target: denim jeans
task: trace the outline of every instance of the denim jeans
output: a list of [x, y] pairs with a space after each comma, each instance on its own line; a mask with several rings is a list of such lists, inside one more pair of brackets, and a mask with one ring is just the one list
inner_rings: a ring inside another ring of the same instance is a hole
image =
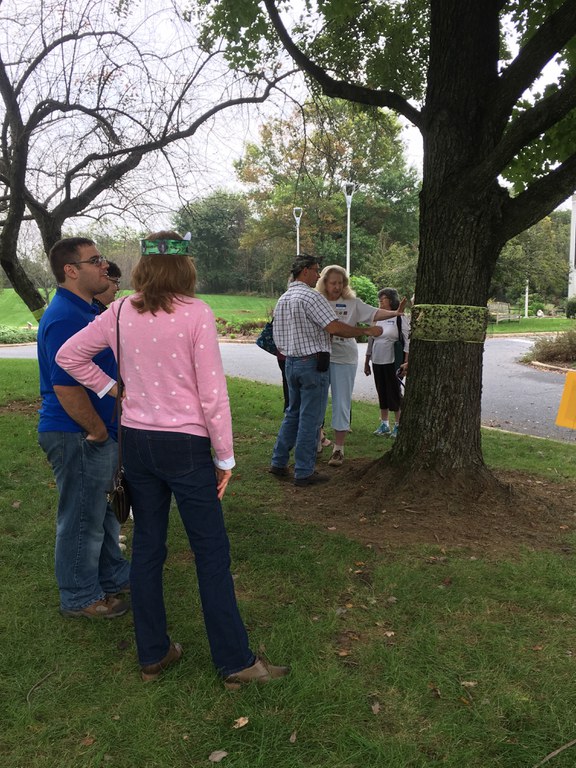
[[141, 666], [158, 663], [166, 654], [170, 645], [163, 594], [163, 567], [167, 554], [166, 542], [171, 498], [173, 493], [194, 555], [205, 625], [213, 661], [218, 671], [224, 676], [238, 671], [254, 663], [255, 657], [249, 647], [247, 633], [239, 613], [230, 568], [229, 542], [225, 528], [221, 505], [217, 496], [216, 475], [208, 438], [188, 434], [123, 428], [124, 465], [131, 495], [134, 526], [131, 577], [131, 594], [138, 655]]
[[287, 357], [285, 371], [289, 389], [289, 405], [285, 413], [274, 448], [271, 462], [273, 466], [284, 467], [288, 465], [290, 452], [294, 447], [294, 476], [298, 479], [307, 477], [314, 472], [316, 462], [319, 431], [323, 421], [327, 404], [329, 384], [329, 372], [320, 372], [316, 371], [317, 361], [315, 356], [301, 358]]
[[105, 593], [119, 592], [129, 581], [130, 564], [121, 554], [118, 538], [120, 526], [105, 497], [117, 462], [117, 442], [110, 438], [104, 443], [96, 443], [86, 440], [83, 433], [51, 432], [39, 432], [38, 440], [52, 467], [59, 493], [55, 554], [55, 573], [60, 592], [61, 609], [66, 610], [79, 610], [103, 598]]

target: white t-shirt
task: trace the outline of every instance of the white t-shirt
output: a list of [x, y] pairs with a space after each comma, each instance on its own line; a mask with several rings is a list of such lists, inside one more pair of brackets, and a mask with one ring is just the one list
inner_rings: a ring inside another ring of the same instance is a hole
[[[355, 327], [358, 323], [372, 323], [378, 309], [367, 304], [355, 297], [346, 299], [342, 298], [328, 302], [334, 310], [338, 320]], [[346, 364], [357, 364], [358, 358], [358, 346], [355, 338], [343, 338], [336, 335], [332, 337], [331, 363]]]
[[[399, 334], [397, 320], [397, 316], [379, 321], [376, 324], [384, 329], [382, 335], [375, 337], [369, 339], [368, 343], [367, 354], [371, 354], [372, 363], [383, 365], [394, 363], [394, 343], [399, 340]], [[406, 354], [409, 350], [409, 340], [410, 324], [408, 319], [402, 314], [401, 321], [402, 334], [404, 338], [404, 351]]]

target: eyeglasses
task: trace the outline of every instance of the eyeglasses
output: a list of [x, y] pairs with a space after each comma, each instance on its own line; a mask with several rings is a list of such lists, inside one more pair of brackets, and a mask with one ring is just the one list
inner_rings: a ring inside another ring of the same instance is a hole
[[68, 263], [72, 265], [89, 264], [96, 266], [100, 266], [107, 261], [106, 257], [100, 255], [98, 256], [94, 256], [87, 260], [83, 260], [71, 262]]
[[118, 288], [120, 284], [120, 278], [116, 278], [108, 276], [107, 275], [107, 279], [111, 282], [114, 283]]

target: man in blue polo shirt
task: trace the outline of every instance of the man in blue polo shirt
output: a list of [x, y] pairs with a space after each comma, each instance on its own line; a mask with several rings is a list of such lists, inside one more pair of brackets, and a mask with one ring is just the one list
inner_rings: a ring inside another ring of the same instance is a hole
[[[72, 335], [92, 321], [99, 312], [93, 298], [108, 287], [107, 262], [100, 254], [94, 242], [86, 238], [67, 238], [55, 243], [49, 254], [50, 265], [59, 287], [40, 322], [38, 333], [38, 354], [42, 402], [39, 425], [39, 443], [51, 464], [59, 493], [55, 555], [55, 571], [60, 593], [60, 612], [65, 617], [115, 618], [128, 612], [128, 603], [116, 596], [129, 588], [129, 562], [122, 557], [118, 542], [119, 525], [105, 497], [117, 462], [117, 428], [112, 397], [100, 398], [80, 385], [56, 364], [55, 357], [61, 345]], [[116, 376], [116, 364], [112, 350], [108, 349], [96, 355], [95, 360], [112, 378]]]

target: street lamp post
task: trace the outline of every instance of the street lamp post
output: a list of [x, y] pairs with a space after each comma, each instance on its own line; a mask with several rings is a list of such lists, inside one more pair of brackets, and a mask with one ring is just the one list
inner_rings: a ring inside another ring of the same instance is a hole
[[302, 215], [303, 209], [300, 207], [293, 207], [293, 216], [295, 220], [296, 224], [296, 255], [298, 256], [300, 252], [300, 237], [299, 233], [300, 229], [300, 220]]
[[347, 228], [346, 251], [346, 271], [350, 276], [350, 240], [351, 218], [351, 208], [352, 198], [356, 188], [355, 182], [344, 182], [342, 185], [342, 190], [346, 199], [347, 211]]

